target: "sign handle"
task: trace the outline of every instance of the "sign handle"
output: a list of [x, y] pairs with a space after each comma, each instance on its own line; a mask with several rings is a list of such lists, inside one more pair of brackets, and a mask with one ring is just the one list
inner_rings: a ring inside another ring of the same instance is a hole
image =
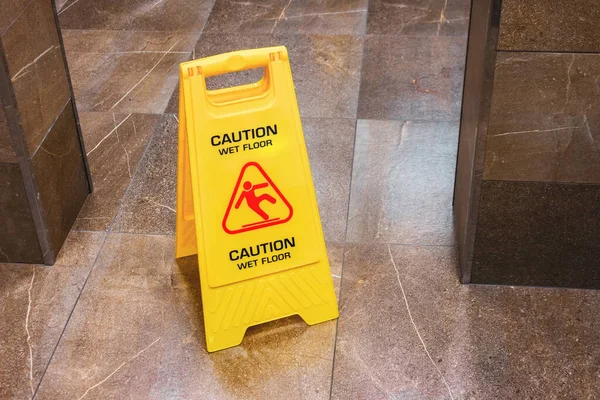
[[209, 57], [194, 62], [195, 70], [190, 75], [202, 74], [203, 76], [208, 77], [262, 67], [266, 67], [270, 62], [275, 61], [275, 54], [279, 54], [280, 60], [287, 61], [288, 58], [287, 49], [283, 46], [237, 51]]

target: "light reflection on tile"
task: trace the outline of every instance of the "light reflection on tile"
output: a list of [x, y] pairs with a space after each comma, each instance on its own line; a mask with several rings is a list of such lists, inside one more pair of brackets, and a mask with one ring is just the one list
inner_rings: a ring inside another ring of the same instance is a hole
[[[200, 387], [205, 398], [277, 398], [283, 390], [292, 398], [327, 399], [329, 394], [336, 321], [310, 326], [298, 318], [288, 318], [249, 329], [241, 346], [211, 354], [206, 353], [197, 263], [195, 256], [174, 261], [174, 241], [173, 237], [118, 234], [110, 234], [38, 393], [40, 399], [63, 397], [79, 397], [85, 394], [100, 398], [115, 396], [133, 398], [194, 398]], [[343, 245], [330, 245], [332, 271], [339, 273]]]
[[351, 242], [386, 242], [402, 244], [454, 245], [452, 202], [454, 174], [458, 136], [458, 123], [381, 121], [359, 120], [357, 125], [352, 184], [348, 222], [347, 240]]

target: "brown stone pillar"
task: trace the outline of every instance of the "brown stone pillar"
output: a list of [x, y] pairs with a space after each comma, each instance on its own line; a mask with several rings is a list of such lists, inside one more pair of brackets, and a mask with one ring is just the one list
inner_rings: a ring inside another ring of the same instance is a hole
[[462, 278], [463, 282], [490, 284], [556, 286], [600, 289], [600, 38], [598, 34], [599, 6], [597, 0], [478, 0], [473, 2], [467, 58], [455, 195], [455, 211]]
[[46, 0], [0, 0], [0, 92], [0, 211], [0, 262], [19, 262], [52, 264], [78, 213], [92, 188], [79, 127], [69, 76], [53, 2]]

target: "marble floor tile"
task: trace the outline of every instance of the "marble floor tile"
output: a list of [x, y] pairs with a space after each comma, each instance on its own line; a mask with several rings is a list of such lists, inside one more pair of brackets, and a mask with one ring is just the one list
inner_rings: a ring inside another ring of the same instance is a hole
[[113, 227], [113, 232], [120, 232], [175, 235], [176, 185], [177, 181], [178, 135], [178, 121], [176, 116], [172, 114], [162, 116], [155, 136], [151, 140], [145, 155], [127, 193]]
[[354, 143], [355, 137], [355, 120], [347, 119], [335, 119], [303, 118], [303, 129], [311, 166], [312, 176], [317, 198], [325, 240], [343, 242], [346, 234], [346, 226], [352, 169]]
[[451, 245], [455, 243], [453, 224], [452, 203], [458, 134], [458, 122], [414, 122], [358, 120], [348, 221], [347, 240], [351, 242], [387, 242], [401, 244], [440, 245]]
[[[194, 257], [174, 261], [174, 238], [165, 236], [110, 234], [40, 387], [37, 399], [71, 398], [124, 398], [135, 399], [158, 398], [199, 398], [223, 399], [276, 398], [284, 394], [289, 398], [324, 399], [329, 397], [336, 322], [332, 321], [310, 327], [298, 318], [289, 318], [251, 328], [240, 346], [210, 354], [206, 353], [197, 263]], [[343, 245], [330, 246], [332, 271], [340, 271]]]
[[31, 398], [40, 381], [90, 269], [101, 247], [105, 234], [97, 232], [71, 232], [66, 240], [54, 266], [18, 264], [0, 264], [0, 332], [0, 398], [4, 399]]
[[368, 36], [365, 43], [358, 115], [362, 119], [420, 120], [443, 121], [459, 119], [463, 85], [466, 39], [454, 37], [424, 37]]
[[468, 32], [470, 9], [470, 0], [434, 0], [427, 2], [420, 0], [396, 0], [392, 1], [380, 0], [370, 0], [369, 6], [367, 34], [422, 36], [466, 36]]
[[[113, 228], [114, 232], [157, 234], [173, 235], [175, 230], [176, 185], [177, 165], [177, 120], [175, 115], [167, 115], [163, 119], [155, 137], [151, 141], [145, 156], [127, 194]], [[348, 119], [335, 119], [303, 118], [303, 126], [319, 207], [325, 240], [343, 242], [345, 235], [354, 142], [355, 121]]]
[[87, 199], [75, 222], [73, 229], [78, 230], [107, 230], [116, 215], [120, 205], [150, 139], [157, 129], [161, 129], [161, 116], [150, 114], [122, 114], [86, 112], [80, 112], [79, 116], [91, 174], [94, 185], [94, 191]]
[[367, 15], [367, 0], [330, 0], [326, 1], [318, 0], [307, 0], [293, 1], [285, 0], [249, 1], [217, 0], [211, 13], [204, 31], [212, 33], [230, 32], [249, 33], [308, 33], [331, 34], [364, 34]]
[[58, 12], [60, 24], [64, 29], [116, 30], [188, 32], [201, 32], [215, 0], [155, 0], [151, 1], [137, 0], [110, 0], [106, 1], [86, 0], [66, 0]]
[[62, 37], [65, 48], [68, 53], [108, 53], [113, 55], [154, 53], [161, 54], [168, 52], [176, 53], [191, 52], [199, 36], [197, 33], [185, 33], [158, 31], [109, 30], [62, 29]]
[[476, 286], [460, 285], [457, 276], [456, 250], [451, 247], [386, 246], [388, 245], [347, 245], [342, 283], [341, 308], [335, 357], [332, 393], [332, 399], [364, 398], [373, 399], [403, 398], [411, 399], [500, 399], [597, 398], [600, 394], [597, 381], [600, 340], [596, 334], [600, 326], [597, 310], [600, 303], [600, 292], [595, 291], [495, 286]]
[[188, 60], [197, 37], [196, 33], [151, 32], [63, 30], [68, 63], [77, 103], [78, 111], [107, 111], [125, 113], [162, 113], [167, 106], [170, 97], [178, 81], [180, 63]]
[[[295, 35], [254, 35], [238, 34], [234, 35], [212, 34], [202, 34], [195, 48], [195, 57], [199, 58], [236, 50], [285, 45], [289, 55], [301, 117], [355, 118], [357, 109], [363, 39], [355, 36]], [[213, 84], [219, 86], [223, 84], [232, 85], [241, 83], [234, 74], [232, 77], [225, 76], [215, 77]], [[242, 74], [243, 78], [259, 80], [262, 72], [258, 69], [249, 74]]]

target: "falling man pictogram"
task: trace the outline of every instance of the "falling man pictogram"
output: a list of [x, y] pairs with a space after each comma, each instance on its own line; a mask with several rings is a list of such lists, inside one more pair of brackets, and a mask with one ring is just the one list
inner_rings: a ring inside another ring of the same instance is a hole
[[229, 201], [222, 223], [223, 230], [230, 234], [235, 234], [288, 222], [294, 213], [291, 205], [264, 170], [257, 162], [247, 162], [242, 168]]
[[245, 199], [248, 206], [265, 220], [269, 220], [269, 215], [260, 208], [260, 202], [267, 201], [272, 204], [276, 204], [276, 199], [268, 194], [264, 194], [257, 196], [255, 192], [256, 190], [268, 187], [268, 183], [264, 183], [253, 185], [250, 181], [246, 181], [243, 185], [244, 189], [235, 205], [235, 209], [239, 209], [243, 200]]

